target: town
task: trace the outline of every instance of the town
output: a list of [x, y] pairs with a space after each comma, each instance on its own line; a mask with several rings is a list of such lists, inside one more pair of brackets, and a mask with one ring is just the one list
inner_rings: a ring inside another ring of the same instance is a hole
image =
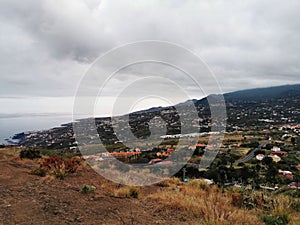
[[[73, 124], [69, 123], [53, 129], [42, 131], [26, 132], [16, 135], [14, 139], [19, 141], [18, 144], [24, 148], [28, 147], [40, 149], [57, 150], [82, 154], [94, 167], [115, 158], [125, 163], [150, 165], [155, 164], [167, 167], [174, 163], [168, 160], [173, 152], [183, 151], [190, 152], [191, 158], [185, 166], [186, 176], [193, 178], [203, 178], [211, 180], [222, 185], [249, 185], [253, 188], [264, 186], [272, 188], [287, 184], [295, 188], [299, 188], [300, 146], [300, 112], [299, 107], [300, 99], [298, 93], [299, 85], [284, 88], [286, 88], [281, 95], [272, 95], [264, 94], [264, 89], [252, 91], [257, 95], [263, 97], [256, 97], [248, 93], [243, 95], [238, 92], [224, 95], [227, 108], [227, 119], [226, 130], [221, 134], [225, 137], [219, 148], [219, 153], [209, 168], [199, 171], [199, 164], [205, 152], [214, 148], [209, 143], [211, 125], [210, 109], [206, 98], [193, 102], [198, 111], [199, 118], [195, 122], [200, 132], [182, 135], [180, 127], [180, 118], [176, 110], [176, 106], [170, 107], [159, 107], [119, 117], [115, 119], [109, 118], [83, 119], [75, 122], [79, 126], [84, 138], [80, 151], [73, 129]], [[152, 140], [150, 145], [147, 139], [151, 134], [148, 121], [160, 118], [155, 125], [158, 131], [166, 127], [166, 133]], [[136, 142], [128, 140], [124, 137], [115, 133], [115, 130], [130, 130], [137, 138]], [[190, 137], [197, 138], [197, 143], [189, 142]], [[181, 177], [183, 173], [181, 169], [175, 176]], [[186, 140], [183, 145], [179, 145], [179, 140]], [[99, 143], [105, 147], [105, 149], [99, 148]], [[279, 91], [283, 88], [278, 86]], [[187, 116], [190, 111], [186, 111]]]

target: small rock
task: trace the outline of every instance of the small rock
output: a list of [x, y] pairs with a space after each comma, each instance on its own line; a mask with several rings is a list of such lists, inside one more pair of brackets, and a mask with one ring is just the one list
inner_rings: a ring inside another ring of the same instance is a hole
[[75, 220], [75, 221], [80, 222], [84, 221], [83, 220], [83, 217], [77, 217]]

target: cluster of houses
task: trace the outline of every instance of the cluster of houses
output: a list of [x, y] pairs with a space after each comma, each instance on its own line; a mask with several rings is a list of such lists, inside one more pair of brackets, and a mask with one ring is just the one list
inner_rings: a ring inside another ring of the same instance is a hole
[[[280, 147], [274, 146], [271, 150], [273, 151], [267, 156], [263, 155], [265, 154], [260, 154], [256, 155], [256, 159], [260, 161], [262, 161], [265, 157], [269, 157], [273, 159], [273, 161], [277, 163], [277, 162], [281, 161], [281, 157], [286, 157], [288, 156], [287, 152], [283, 151], [281, 151]], [[292, 179], [294, 178], [294, 176], [292, 172], [287, 170], [283, 170], [279, 169], [278, 174], [281, 176], [286, 177]]]

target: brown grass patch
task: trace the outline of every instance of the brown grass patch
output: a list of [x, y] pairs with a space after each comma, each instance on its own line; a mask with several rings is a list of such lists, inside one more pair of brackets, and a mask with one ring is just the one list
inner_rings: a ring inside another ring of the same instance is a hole
[[252, 225], [263, 224], [256, 215], [255, 217], [256, 212], [232, 206], [232, 194], [228, 192], [222, 192], [218, 187], [214, 186], [208, 187], [202, 183], [194, 180], [193, 182], [183, 185], [178, 190], [167, 190], [149, 195], [148, 199], [160, 202], [157, 208], [158, 212], [170, 209], [173, 210], [177, 210], [184, 213], [188, 217], [199, 219], [199, 224], [210, 224], [214, 225], [225, 224], [248, 224]]

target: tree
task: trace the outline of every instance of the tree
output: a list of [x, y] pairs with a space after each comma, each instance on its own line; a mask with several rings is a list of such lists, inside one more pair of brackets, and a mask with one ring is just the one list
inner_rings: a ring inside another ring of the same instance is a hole
[[221, 184], [222, 185], [224, 184], [226, 179], [227, 179], [227, 169], [226, 165], [220, 165], [218, 168], [218, 176], [219, 174], [218, 178], [219, 178], [218, 180]]
[[276, 176], [278, 172], [278, 169], [276, 164], [270, 164], [266, 173], [266, 180], [273, 184], [276, 183]]
[[274, 145], [269, 143], [265, 146], [265, 149], [270, 150], [271, 150]]
[[196, 148], [193, 154], [195, 156], [201, 156], [205, 153], [204, 152], [203, 148], [197, 147]]
[[250, 168], [248, 166], [244, 166], [241, 170], [241, 175], [243, 180], [247, 181], [248, 178], [251, 178], [252, 174]]
[[296, 141], [295, 137], [292, 137], [291, 140], [292, 145], [295, 145]]
[[266, 157], [264, 158], [263, 158], [262, 162], [263, 164], [268, 166], [268, 167], [272, 164], [273, 160], [271, 157]]
[[235, 161], [235, 160], [232, 156], [229, 160], [230, 166], [230, 168], [233, 168], [233, 164]]

